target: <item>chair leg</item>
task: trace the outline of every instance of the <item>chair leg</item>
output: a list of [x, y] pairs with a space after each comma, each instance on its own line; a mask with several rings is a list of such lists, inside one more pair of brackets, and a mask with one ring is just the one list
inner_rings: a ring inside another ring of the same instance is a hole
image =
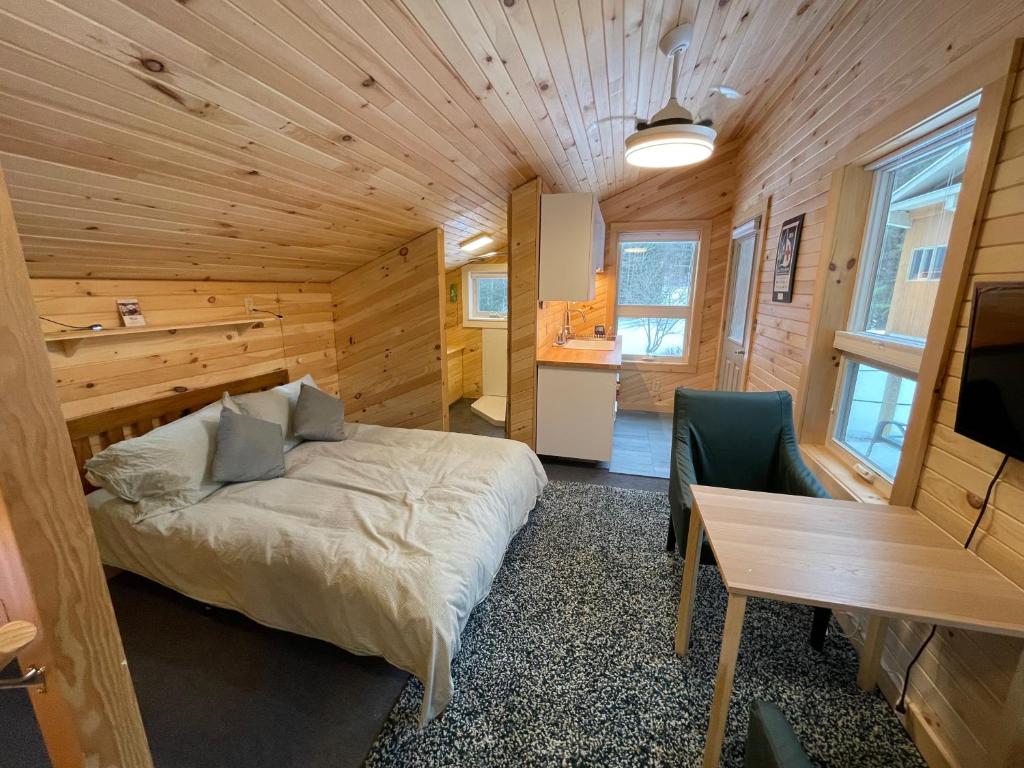
[[831, 618], [832, 613], [829, 608], [814, 608], [814, 610], [809, 642], [814, 651], [822, 652], [829, 623]]
[[671, 552], [675, 552], [676, 541], [673, 521], [670, 516], [668, 531], [666, 551]]

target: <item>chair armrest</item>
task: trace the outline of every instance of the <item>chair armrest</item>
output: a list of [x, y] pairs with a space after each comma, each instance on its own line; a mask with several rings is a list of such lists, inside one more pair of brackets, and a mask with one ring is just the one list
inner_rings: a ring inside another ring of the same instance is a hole
[[786, 435], [782, 441], [773, 492], [822, 498], [830, 498], [830, 495], [804, 461], [794, 437]]
[[811, 768], [811, 763], [794, 732], [781, 711], [775, 704], [756, 700], [751, 706], [743, 768]]

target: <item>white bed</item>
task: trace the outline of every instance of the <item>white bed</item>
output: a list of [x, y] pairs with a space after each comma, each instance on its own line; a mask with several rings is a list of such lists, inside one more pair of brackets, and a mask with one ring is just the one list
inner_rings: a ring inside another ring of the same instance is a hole
[[147, 577], [203, 602], [239, 611], [262, 624], [325, 640], [354, 653], [379, 656], [419, 677], [426, 689], [419, 719], [423, 725], [446, 708], [452, 696], [451, 661], [460, 648], [460, 635], [473, 608], [486, 596], [511, 539], [525, 522], [547, 480], [537, 456], [522, 443], [470, 435], [349, 424], [344, 442], [305, 442], [286, 454], [286, 475], [278, 479], [228, 485], [190, 507], [131, 523], [131, 506], [100, 490], [87, 496], [103, 562]]

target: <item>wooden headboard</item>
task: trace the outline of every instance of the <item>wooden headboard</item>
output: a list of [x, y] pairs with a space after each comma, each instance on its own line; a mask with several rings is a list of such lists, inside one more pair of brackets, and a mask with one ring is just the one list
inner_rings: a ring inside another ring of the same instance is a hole
[[114, 443], [144, 434], [159, 426], [169, 423], [220, 399], [224, 391], [237, 395], [264, 390], [288, 383], [287, 370], [277, 370], [269, 373], [201, 389], [183, 391], [162, 398], [72, 419], [66, 422], [85, 493], [96, 489], [85, 480], [84, 463], [96, 453]]

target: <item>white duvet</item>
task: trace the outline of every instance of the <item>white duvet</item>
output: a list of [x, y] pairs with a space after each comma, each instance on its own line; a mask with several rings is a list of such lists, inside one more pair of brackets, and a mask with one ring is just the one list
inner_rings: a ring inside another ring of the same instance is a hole
[[345, 442], [303, 444], [286, 454], [286, 477], [227, 486], [193, 506], [131, 524], [129, 506], [100, 490], [89, 496], [103, 562], [143, 575], [198, 600], [242, 612], [262, 624], [325, 640], [357, 654], [381, 656], [418, 677], [425, 686], [421, 725], [441, 713], [452, 697], [451, 661], [460, 648], [460, 635], [473, 608], [486, 596], [509, 543], [526, 520], [547, 480], [536, 454], [519, 442], [460, 434], [350, 424]]

